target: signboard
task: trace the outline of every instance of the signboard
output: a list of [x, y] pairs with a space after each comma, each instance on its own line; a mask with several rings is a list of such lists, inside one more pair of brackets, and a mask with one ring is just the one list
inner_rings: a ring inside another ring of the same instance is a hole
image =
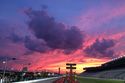
[[73, 75], [73, 70], [76, 69], [76, 64], [74, 63], [66, 63], [66, 65], [67, 67], [65, 68], [70, 70], [69, 77], [72, 82], [74, 78]]
[[68, 66], [73, 65], [71, 66], [76, 66], [76, 64], [74, 63], [68, 63], [66, 65]]
[[76, 69], [76, 67], [66, 67], [66, 69]]
[[66, 69], [76, 69], [75, 65], [76, 67], [76, 64], [74, 63], [66, 63], [66, 67], [67, 65]]

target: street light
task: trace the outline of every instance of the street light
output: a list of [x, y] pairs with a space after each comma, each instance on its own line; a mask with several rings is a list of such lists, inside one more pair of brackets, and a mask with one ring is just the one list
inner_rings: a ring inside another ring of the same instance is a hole
[[[7, 62], [8, 60], [6, 56], [5, 61], [2, 62], [4, 65], [5, 63], [3, 73], [2, 80], [5, 81], [4, 77], [5, 77], [7, 65]], [[12, 58], [11, 60], [16, 60], [16, 58]]]
[[3, 61], [3, 64], [7, 63], [5, 62], [7, 61]]
[[4, 78], [5, 76], [7, 63], [7, 57], [5, 61], [3, 61], [3, 64], [5, 64], [3, 72], [2, 81], [2, 82], [6, 80]]

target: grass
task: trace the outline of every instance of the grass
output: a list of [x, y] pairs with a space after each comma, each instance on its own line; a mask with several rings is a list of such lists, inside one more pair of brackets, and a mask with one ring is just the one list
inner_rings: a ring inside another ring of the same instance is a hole
[[117, 80], [105, 79], [92, 78], [86, 77], [78, 77], [77, 80], [81, 83], [125, 83], [125, 81], [121, 80]]

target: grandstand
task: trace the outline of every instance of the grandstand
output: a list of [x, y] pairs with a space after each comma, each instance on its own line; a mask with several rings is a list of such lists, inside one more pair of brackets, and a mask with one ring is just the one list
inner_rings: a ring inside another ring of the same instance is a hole
[[125, 79], [125, 56], [121, 56], [123, 57], [116, 58], [110, 61], [105, 63], [100, 66], [96, 67], [94, 67], [82, 68], [86, 71], [80, 74], [81, 76], [90, 77], [104, 78], [115, 79]]

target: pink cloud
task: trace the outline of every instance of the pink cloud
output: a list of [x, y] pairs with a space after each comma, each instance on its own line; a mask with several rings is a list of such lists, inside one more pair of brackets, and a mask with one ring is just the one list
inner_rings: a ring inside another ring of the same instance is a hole
[[90, 29], [101, 26], [101, 25], [109, 22], [114, 19], [116, 19], [120, 17], [125, 16], [125, 6], [124, 5], [116, 7], [110, 8], [112, 7], [108, 6], [107, 7], [103, 5], [103, 7], [98, 8], [94, 8], [90, 9], [86, 12], [83, 12], [78, 18], [79, 21], [76, 22], [76, 26], [77, 25], [82, 28], [86, 30], [87, 28], [87, 30]]

